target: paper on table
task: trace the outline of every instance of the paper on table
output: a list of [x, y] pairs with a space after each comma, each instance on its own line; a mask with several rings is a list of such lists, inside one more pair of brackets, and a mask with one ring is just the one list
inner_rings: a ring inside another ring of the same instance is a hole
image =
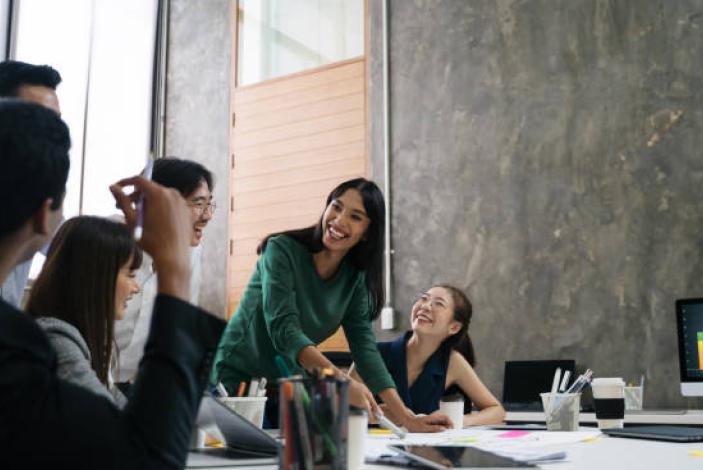
[[500, 431], [471, 428], [461, 430], [450, 430], [442, 433], [430, 434], [410, 433], [405, 439], [389, 438], [389, 436], [376, 435], [367, 440], [367, 457], [376, 457], [380, 455], [389, 453], [386, 446], [394, 444], [409, 445], [423, 445], [472, 446], [520, 460], [525, 461], [563, 460], [566, 456], [565, 450], [572, 445], [600, 436], [600, 431], [557, 432], [537, 431], [524, 433], [519, 436], [513, 435], [506, 439], [504, 431]]

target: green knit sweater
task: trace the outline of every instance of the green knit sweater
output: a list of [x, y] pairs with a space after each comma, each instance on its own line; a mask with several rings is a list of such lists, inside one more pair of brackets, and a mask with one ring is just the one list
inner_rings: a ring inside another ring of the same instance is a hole
[[301, 244], [286, 235], [271, 238], [257, 262], [256, 269], [239, 304], [220, 341], [211, 376], [212, 383], [220, 381], [231, 391], [237, 390], [239, 382], [265, 376], [270, 381], [281, 377], [273, 360], [276, 355], [283, 356], [294, 374], [302, 370], [297, 362], [298, 355], [304, 347], [317, 345], [333, 334], [341, 324], [349, 343], [351, 352], [359, 373], [372, 392], [377, 393], [386, 388], [396, 388], [377, 349], [370, 318], [371, 303], [365, 283], [365, 273], [357, 270], [345, 261], [335, 276], [326, 282], [322, 280], [316, 270], [311, 253]]

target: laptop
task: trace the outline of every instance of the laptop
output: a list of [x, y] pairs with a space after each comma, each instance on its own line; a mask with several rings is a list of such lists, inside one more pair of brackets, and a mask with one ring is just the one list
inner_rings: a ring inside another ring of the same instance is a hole
[[575, 360], [540, 360], [536, 361], [506, 361], [504, 374], [503, 405], [507, 411], [543, 411], [541, 399], [539, 393], [548, 392], [551, 388], [556, 368], [561, 368], [562, 374], [567, 370], [571, 372], [571, 381], [575, 380]]
[[205, 396], [202, 401], [198, 417], [198, 426], [206, 429], [214, 427], [219, 431], [226, 447], [217, 448], [194, 449], [189, 452], [187, 461], [186, 468], [229, 466], [241, 466], [274, 465], [278, 463], [279, 442], [266, 432], [262, 430], [212, 396]]
[[688, 427], [682, 426], [635, 426], [631, 427], [612, 429], [605, 429], [601, 431], [608, 436], [616, 437], [633, 438], [685, 443], [686, 442], [703, 442], [703, 428]]

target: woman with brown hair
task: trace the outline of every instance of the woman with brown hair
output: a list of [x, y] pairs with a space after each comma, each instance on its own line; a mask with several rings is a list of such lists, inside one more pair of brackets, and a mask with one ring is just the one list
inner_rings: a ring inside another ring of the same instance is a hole
[[[468, 332], [472, 314], [472, 305], [464, 293], [454, 286], [442, 284], [434, 286], [419, 296], [412, 308], [410, 318], [411, 329], [394, 341], [378, 343], [378, 349], [397, 387], [398, 393], [407, 407], [417, 414], [431, 414], [438, 410], [441, 398], [456, 391], [467, 398], [462, 426], [493, 424], [503, 422], [505, 411], [499, 402], [483, 383], [473, 369], [476, 362], [473, 346]], [[471, 402], [478, 409], [478, 413], [471, 413]], [[352, 370], [352, 377], [357, 375]]]
[[66, 221], [57, 232], [49, 249], [43, 269], [32, 287], [26, 310], [37, 319], [39, 325], [45, 330], [58, 357], [58, 376], [108, 398], [119, 406], [124, 406], [126, 399], [111, 383], [110, 369], [115, 359], [114, 322], [124, 314], [127, 301], [131, 296], [139, 292], [140, 288], [134, 278], [134, 271], [141, 265], [142, 253], [133, 240], [127, 225], [102, 218], [89, 216], [80, 216]]

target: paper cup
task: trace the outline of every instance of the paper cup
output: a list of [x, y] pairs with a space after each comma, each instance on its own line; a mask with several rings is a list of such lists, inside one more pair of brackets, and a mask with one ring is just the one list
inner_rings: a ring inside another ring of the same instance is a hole
[[624, 427], [624, 414], [625, 408], [624, 393], [625, 381], [621, 378], [594, 378], [591, 384], [596, 412], [596, 416], [598, 423], [599, 429], [618, 428]]
[[347, 458], [347, 468], [350, 470], [357, 470], [362, 468], [364, 464], [365, 452], [365, 443], [368, 427], [368, 420], [367, 411], [352, 407], [349, 412], [348, 423], [348, 438], [347, 443], [348, 447]]
[[464, 401], [440, 401], [439, 408], [439, 412], [448, 416], [452, 422], [454, 429], [463, 429], [464, 407]]

